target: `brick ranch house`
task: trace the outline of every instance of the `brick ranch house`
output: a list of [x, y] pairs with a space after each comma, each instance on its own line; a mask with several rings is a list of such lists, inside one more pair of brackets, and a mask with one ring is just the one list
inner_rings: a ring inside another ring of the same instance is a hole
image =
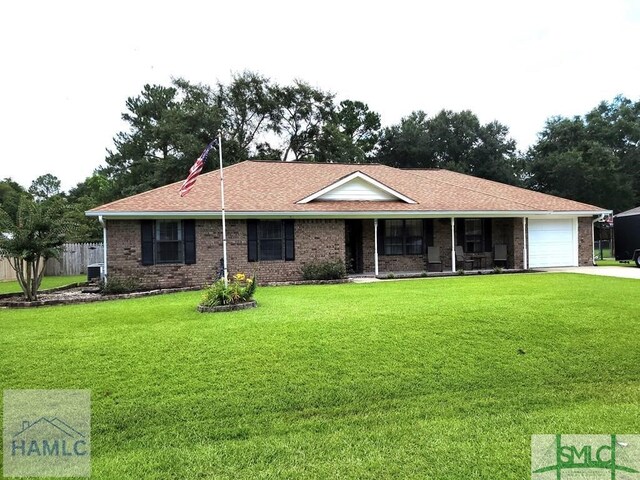
[[[353, 273], [385, 274], [390, 272], [455, 271], [460, 268], [486, 269], [493, 268], [497, 245], [502, 253], [506, 249], [506, 268], [522, 269], [541, 267], [591, 265], [593, 261], [593, 221], [610, 211], [590, 205], [445, 170], [410, 169], [406, 170], [372, 164], [327, 164], [288, 162], [246, 161], [224, 168], [225, 198], [229, 272], [255, 272], [261, 282], [301, 280], [301, 267], [310, 262], [342, 260]], [[198, 286], [214, 280], [222, 254], [222, 233], [219, 171], [200, 175], [192, 191], [184, 197], [179, 197], [180, 182], [122, 199], [90, 210], [87, 215], [100, 218], [104, 229], [106, 278], [134, 276], [148, 287]], [[433, 255], [438, 255], [440, 264], [427, 264], [429, 246]]]

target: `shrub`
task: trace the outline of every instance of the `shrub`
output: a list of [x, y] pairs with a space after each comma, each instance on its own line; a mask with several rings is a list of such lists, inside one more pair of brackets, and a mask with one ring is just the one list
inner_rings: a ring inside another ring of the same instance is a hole
[[503, 269], [501, 267], [497, 266], [495, 266], [492, 271], [492, 273], [496, 274], [500, 274], [503, 273]]
[[242, 273], [236, 273], [225, 287], [224, 279], [220, 279], [205, 288], [201, 300], [200, 305], [210, 307], [222, 305], [228, 305], [246, 302], [251, 300], [256, 289], [257, 283], [255, 277], [248, 277]]
[[302, 267], [302, 275], [304, 280], [328, 280], [341, 279], [346, 276], [346, 271], [344, 262], [337, 260], [335, 261], [315, 262], [307, 264]]
[[119, 277], [108, 278], [106, 282], [103, 279], [99, 284], [100, 291], [102, 295], [122, 294], [130, 293], [141, 290], [142, 286], [140, 280], [134, 277], [121, 278]]
[[395, 279], [396, 276], [395, 275], [393, 272], [389, 272], [386, 276], [387, 279]]
[[464, 269], [460, 268], [456, 271], [457, 275], [461, 276], [465, 275], [465, 273]]

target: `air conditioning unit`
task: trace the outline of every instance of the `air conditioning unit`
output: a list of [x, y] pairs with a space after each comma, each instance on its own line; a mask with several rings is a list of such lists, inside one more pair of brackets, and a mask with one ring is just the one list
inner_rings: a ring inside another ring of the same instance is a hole
[[104, 263], [94, 263], [87, 266], [87, 279], [89, 282], [96, 281], [101, 281], [104, 276]]

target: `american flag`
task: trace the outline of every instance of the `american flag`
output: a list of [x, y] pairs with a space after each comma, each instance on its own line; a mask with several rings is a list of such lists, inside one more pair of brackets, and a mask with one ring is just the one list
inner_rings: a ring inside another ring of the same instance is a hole
[[188, 176], [181, 187], [180, 192], [179, 191], [181, 197], [185, 196], [192, 188], [195, 184], [196, 180], [198, 176], [201, 172], [204, 166], [204, 163], [208, 155], [210, 150], [218, 144], [217, 138], [208, 145], [197, 159], [192, 167], [190, 168]]

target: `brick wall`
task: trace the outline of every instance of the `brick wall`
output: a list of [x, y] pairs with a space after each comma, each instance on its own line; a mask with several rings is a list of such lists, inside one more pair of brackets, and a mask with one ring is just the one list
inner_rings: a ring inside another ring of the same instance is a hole
[[509, 265], [512, 268], [520, 269], [524, 268], [524, 247], [525, 243], [524, 220], [523, 218], [512, 218], [513, 238], [512, 242], [513, 248], [513, 252], [509, 259], [513, 258], [513, 263]]
[[[136, 220], [108, 221], [107, 227], [108, 263], [108, 274], [110, 278], [137, 277], [145, 287], [167, 287], [196, 286], [211, 282], [215, 278], [222, 253], [222, 230], [220, 221], [204, 220], [196, 220], [196, 263], [191, 265], [177, 264], [169, 264], [146, 266], [141, 265], [141, 251], [140, 222]], [[343, 260], [345, 256], [344, 223], [342, 220], [295, 220], [295, 261], [273, 261], [247, 262], [247, 229], [245, 220], [228, 220], [227, 225], [227, 246], [228, 268], [231, 275], [237, 272], [256, 273], [260, 282], [288, 281], [302, 280], [301, 267], [310, 261]]]
[[593, 249], [592, 226], [592, 217], [580, 217], [578, 220], [578, 256], [579, 266], [593, 266]]

